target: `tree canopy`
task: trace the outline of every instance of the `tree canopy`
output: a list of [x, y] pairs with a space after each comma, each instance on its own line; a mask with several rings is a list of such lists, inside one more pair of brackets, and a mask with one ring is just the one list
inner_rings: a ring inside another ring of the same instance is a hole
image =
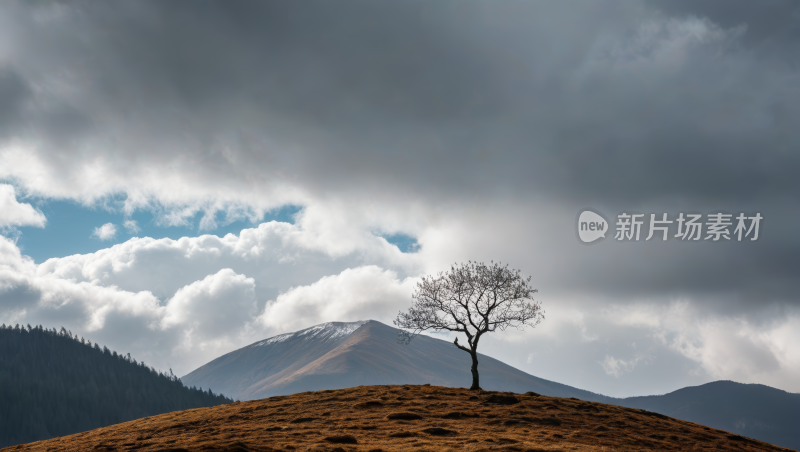
[[509, 269], [508, 265], [492, 262], [488, 264], [469, 261], [468, 263], [454, 264], [449, 271], [439, 273], [435, 276], [425, 276], [417, 284], [411, 308], [406, 313], [400, 312], [394, 321], [395, 325], [408, 331], [402, 332], [398, 342], [407, 343], [424, 330], [449, 331], [465, 334], [467, 341], [466, 345], [459, 343], [457, 336], [453, 344], [471, 355], [473, 381], [471, 389], [480, 389], [478, 369], [477, 348], [483, 334], [512, 327], [537, 326], [545, 317], [540, 303], [531, 298], [538, 291], [530, 286], [531, 277], [523, 278], [520, 270]]

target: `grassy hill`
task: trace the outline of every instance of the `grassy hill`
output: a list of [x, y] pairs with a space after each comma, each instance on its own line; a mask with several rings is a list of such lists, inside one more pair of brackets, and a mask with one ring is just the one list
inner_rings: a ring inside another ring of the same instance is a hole
[[259, 452], [278, 451], [483, 451], [494, 450], [517, 451], [664, 451], [675, 450], [756, 451], [784, 451], [788, 450], [719, 430], [641, 410], [575, 399], [493, 392], [475, 392], [459, 388], [428, 386], [395, 385], [391, 386], [364, 386], [346, 389], [318, 391], [159, 415], [66, 437], [19, 446], [14, 451], [162, 451], [185, 452], [218, 451]]

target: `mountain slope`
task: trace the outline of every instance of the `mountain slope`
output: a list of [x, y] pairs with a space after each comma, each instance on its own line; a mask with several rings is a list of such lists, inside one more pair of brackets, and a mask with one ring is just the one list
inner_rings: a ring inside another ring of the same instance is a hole
[[176, 377], [161, 374], [141, 363], [74, 337], [64, 329], [58, 332], [37, 327], [33, 328], [7, 327], [3, 325], [0, 329], [0, 447], [71, 434], [152, 415], [191, 408], [207, 407], [233, 402], [223, 396], [185, 387]]
[[181, 380], [188, 384], [212, 389], [225, 388], [225, 393], [242, 400], [259, 398], [260, 388], [267, 386], [272, 382], [286, 377], [334, 349], [347, 339], [348, 335], [366, 322], [333, 322], [312, 327], [293, 333], [282, 334], [250, 345], [222, 356], [184, 376]]
[[795, 394], [758, 384], [743, 384], [730, 381], [718, 381], [699, 386], [684, 388], [665, 395], [626, 398], [616, 403], [623, 406], [642, 409], [736, 433], [741, 435], [800, 450], [800, 394]]
[[[421, 384], [428, 383], [441, 386], [467, 387], [471, 384], [470, 361], [468, 354], [453, 347], [451, 343], [426, 336], [418, 336], [408, 345], [397, 344], [398, 329], [371, 320], [347, 323], [334, 322], [264, 340], [222, 356], [186, 375], [182, 379], [186, 384], [208, 387], [242, 400], [248, 400], [314, 390], [343, 388], [361, 385], [397, 384]], [[532, 391], [549, 396], [572, 397], [595, 401], [611, 401], [608, 397], [535, 377], [485, 355], [479, 355], [481, 385], [484, 389], [520, 392]]]

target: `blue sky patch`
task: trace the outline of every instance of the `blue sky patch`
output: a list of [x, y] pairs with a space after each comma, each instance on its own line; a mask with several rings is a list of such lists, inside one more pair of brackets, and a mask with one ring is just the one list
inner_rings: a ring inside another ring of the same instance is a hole
[[387, 235], [378, 235], [385, 239], [391, 244], [397, 246], [400, 251], [404, 253], [413, 253], [419, 250], [420, 246], [415, 237], [406, 234], [398, 233], [399, 234]]
[[[136, 211], [129, 219], [121, 211], [113, 212], [100, 207], [95, 208], [87, 207], [71, 201], [45, 201], [33, 204], [48, 218], [46, 228], [26, 227], [18, 228], [21, 233], [16, 243], [24, 255], [31, 256], [38, 265], [50, 258], [95, 252], [126, 241], [134, 237], [168, 238], [176, 240], [182, 237], [192, 237], [205, 234], [212, 234], [222, 237], [229, 233], [237, 235], [244, 229], [254, 227], [263, 222], [276, 221], [294, 224], [294, 215], [300, 211], [301, 207], [295, 206], [286, 206], [265, 215], [260, 221], [252, 222], [247, 220], [235, 221], [229, 224], [224, 223], [224, 213], [218, 212], [216, 218], [218, 226], [215, 230], [199, 230], [199, 224], [205, 212], [199, 212], [187, 221], [187, 226], [160, 226], [156, 224], [156, 217], [151, 211]], [[116, 228], [116, 233], [113, 238], [104, 241], [93, 235], [94, 230], [108, 223], [112, 223]], [[140, 231], [129, 231], [123, 224], [127, 219], [135, 220]]]

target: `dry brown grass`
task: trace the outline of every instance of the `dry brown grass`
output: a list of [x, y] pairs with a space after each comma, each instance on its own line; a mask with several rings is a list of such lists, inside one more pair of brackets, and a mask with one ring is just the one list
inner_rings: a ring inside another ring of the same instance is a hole
[[512, 404], [490, 403], [490, 398], [499, 403], [506, 394], [431, 386], [364, 386], [347, 389], [312, 392], [164, 414], [64, 437], [7, 448], [2, 451], [240, 451], [442, 451], [650, 451], [679, 450], [732, 451], [785, 451], [789, 450], [700, 425], [638, 410], [578, 400], [531, 395], [512, 395], [520, 401]]

